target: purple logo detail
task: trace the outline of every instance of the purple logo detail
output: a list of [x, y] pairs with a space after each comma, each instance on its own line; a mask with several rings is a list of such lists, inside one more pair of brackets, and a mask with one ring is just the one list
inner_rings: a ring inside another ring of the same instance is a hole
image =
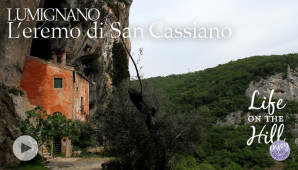
[[278, 161], [282, 161], [286, 159], [287, 159], [290, 154], [290, 148], [288, 144], [288, 143], [283, 140], [278, 140], [271, 144], [270, 149], [270, 154], [272, 158]]

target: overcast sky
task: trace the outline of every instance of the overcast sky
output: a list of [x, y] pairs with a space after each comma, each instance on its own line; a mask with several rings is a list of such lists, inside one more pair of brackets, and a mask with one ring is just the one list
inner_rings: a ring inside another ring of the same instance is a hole
[[[146, 36], [143, 38], [131, 39], [132, 45], [132, 50], [135, 54], [133, 58], [137, 58], [138, 49], [141, 47], [144, 49], [139, 66], [143, 66], [141, 72], [146, 78], [174, 74], [178, 74], [196, 71], [216, 66], [234, 60], [256, 55], [265, 55], [294, 53], [298, 53], [298, 1], [292, 0], [211, 0], [134, 0], [130, 13], [130, 27], [141, 27], [147, 30], [149, 26], [153, 23], [162, 21], [173, 27], [182, 27], [191, 26], [195, 23], [200, 27], [209, 27], [211, 26], [222, 27], [226, 26], [232, 28], [232, 37], [229, 39], [214, 40], [198, 39], [156, 39]], [[130, 68], [132, 76], [136, 75], [131, 63]]]

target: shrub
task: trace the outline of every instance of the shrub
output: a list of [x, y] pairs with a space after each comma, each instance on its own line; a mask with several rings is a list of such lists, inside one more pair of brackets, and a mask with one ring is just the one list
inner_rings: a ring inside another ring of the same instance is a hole
[[203, 163], [199, 165], [199, 168], [202, 170], [215, 170], [215, 167], [214, 169], [213, 165], [207, 163]]
[[74, 122], [75, 126], [78, 131], [78, 136], [77, 140], [74, 140], [73, 143], [76, 147], [81, 148], [86, 148], [91, 146], [95, 144], [93, 138], [95, 134], [95, 132], [91, 123], [89, 122], [83, 122], [79, 120], [75, 120]]
[[9, 90], [8, 92], [16, 96], [23, 96], [24, 95], [24, 91], [21, 89], [14, 87], [10, 89]]
[[230, 163], [226, 168], [225, 166], [224, 170], [240, 170], [243, 168], [238, 164], [237, 164], [234, 162]]
[[105, 0], [105, 1], [107, 4], [109, 8], [114, 9], [117, 7], [116, 3], [111, 0]]
[[61, 138], [66, 137], [70, 137], [71, 141], [77, 138], [76, 134], [77, 134], [76, 130], [74, 127], [73, 122], [69, 119], [68, 119], [63, 115], [59, 114], [49, 115], [44, 110], [43, 111], [41, 106], [38, 106], [32, 110], [26, 112], [26, 119], [20, 122], [19, 127], [20, 131], [22, 135], [29, 135], [33, 137], [33, 138], [37, 140], [40, 146], [44, 143], [51, 141], [54, 137]]
[[[172, 168], [174, 170], [200, 170], [199, 165], [196, 161], [196, 159], [194, 157], [190, 156], [186, 156], [186, 157], [181, 155], [179, 156], [174, 160], [175, 162]], [[208, 170], [207, 168], [206, 170]]]
[[120, 83], [124, 80], [129, 78], [130, 74], [129, 76], [128, 60], [126, 52], [121, 42], [115, 42], [113, 45], [112, 53], [113, 53], [112, 57], [113, 59], [113, 63], [112, 80], [113, 84], [117, 87], [119, 87]]
[[294, 161], [290, 161], [287, 165], [285, 169], [288, 170], [293, 170], [297, 168], [298, 166], [298, 162]]

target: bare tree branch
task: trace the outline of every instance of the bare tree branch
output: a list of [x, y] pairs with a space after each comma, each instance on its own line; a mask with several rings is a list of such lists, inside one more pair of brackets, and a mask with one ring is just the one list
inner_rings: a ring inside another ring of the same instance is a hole
[[[120, 36], [120, 37], [123, 45], [126, 51], [133, 63], [135, 68], [135, 70], [137, 74], [138, 82], [139, 80], [141, 94], [143, 94], [143, 86], [142, 81], [140, 76], [139, 71], [137, 67], [137, 65], [132, 56], [126, 45], [123, 37], [121, 33]], [[120, 21], [120, 16], [119, 5], [118, 0], [117, 1], [117, 19], [119, 23]], [[120, 29], [120, 27], [118, 24], [118, 29]]]
[[174, 141], [178, 138], [189, 128], [192, 123], [191, 123], [189, 124], [188, 124], [186, 128], [181, 131], [173, 140]]

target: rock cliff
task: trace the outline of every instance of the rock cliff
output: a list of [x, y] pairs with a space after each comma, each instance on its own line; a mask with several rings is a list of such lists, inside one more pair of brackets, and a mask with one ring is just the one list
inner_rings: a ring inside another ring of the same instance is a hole
[[261, 81], [257, 82], [251, 82], [251, 83], [246, 91], [246, 95], [251, 97], [251, 96], [256, 89], [260, 92], [260, 96], [269, 96], [273, 88], [275, 91], [273, 97], [278, 99], [289, 100], [294, 100], [298, 101], [298, 73], [295, 69], [291, 69], [288, 65], [288, 70], [286, 75], [283, 73], [278, 74], [271, 76], [266, 79], [262, 79]]
[[[43, 39], [42, 38], [30, 39], [23, 38], [13, 39], [8, 39], [7, 8], [30, 8], [31, 11], [35, 11], [38, 8], [81, 8], [98, 8], [101, 12], [101, 16], [100, 21], [104, 23], [103, 28], [103, 32], [107, 34], [110, 32], [110, 23], [118, 21], [118, 17], [121, 24], [120, 29], [128, 26], [129, 14], [129, 10], [132, 0], [119, 0], [119, 15], [117, 13], [116, 0], [21, 0], [4, 0], [0, 2], [0, 30], [3, 34], [0, 34], [0, 47], [1, 51], [0, 56], [0, 101], [1, 99], [0, 108], [0, 167], [10, 164], [19, 162], [13, 155], [11, 148], [13, 141], [16, 137], [13, 132], [17, 125], [24, 115], [26, 109], [31, 108], [25, 93], [23, 96], [9, 94], [9, 90], [13, 88], [20, 88], [20, 84], [22, 77], [22, 73], [26, 57], [30, 55], [44, 59], [48, 59], [52, 51], [62, 51], [67, 53], [67, 64], [73, 65], [76, 69], [90, 79], [94, 83], [90, 88], [90, 114], [100, 113], [105, 103], [107, 97], [111, 91], [112, 85], [111, 79], [109, 74], [113, 68], [112, 50], [114, 42], [121, 41], [118, 39], [114, 39], [107, 35], [103, 38], [97, 39], [91, 39], [87, 37], [86, 30], [91, 27], [92, 23], [87, 21], [75, 22], [70, 22], [61, 21], [42, 23], [34, 21], [24, 22], [20, 28], [13, 27], [13, 32], [20, 33], [23, 28], [27, 27], [31, 28], [45, 24], [44, 26], [51, 27], [67, 26], [68, 28], [77, 27], [82, 31], [82, 35], [78, 38], [65, 38]], [[130, 43], [129, 39], [125, 39], [126, 44], [130, 49]]]

